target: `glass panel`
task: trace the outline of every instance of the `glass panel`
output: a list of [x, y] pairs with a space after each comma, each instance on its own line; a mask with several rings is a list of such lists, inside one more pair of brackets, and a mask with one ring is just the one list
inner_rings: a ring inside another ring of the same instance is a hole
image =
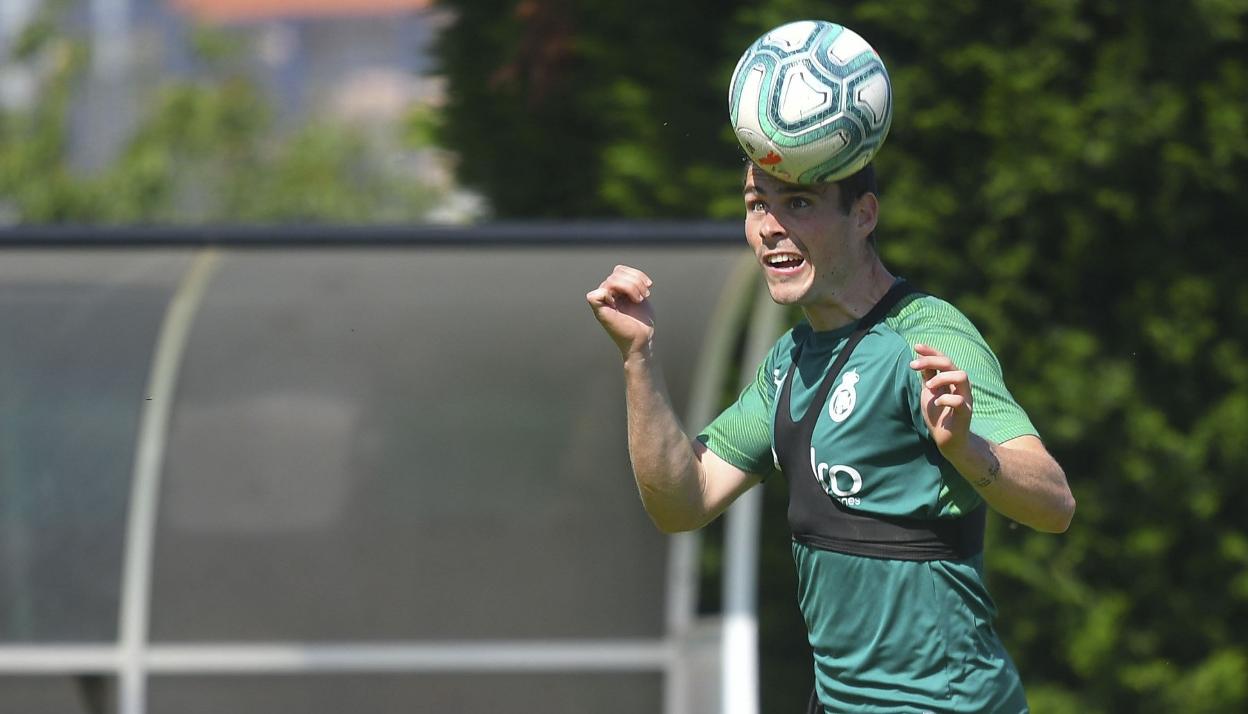
[[0, 640], [31, 642], [111, 640], [115, 639], [125, 522], [134, 449], [150, 362], [165, 309], [188, 262], [189, 252], [5, 251], [0, 266], [0, 421]]
[[192, 677], [154, 677], [149, 680], [148, 714], [272, 714], [276, 712], [298, 712], [302, 714], [389, 714], [393, 712], [505, 712], [512, 714], [632, 714], [662, 711], [662, 676], [658, 674], [551, 674], [506, 674], [367, 675]]
[[247, 252], [229, 253], [205, 298], [181, 373], [163, 483], [155, 576], [152, 632], [155, 640], [315, 640], [658, 636], [663, 631], [667, 540], [654, 529], [639, 504], [626, 450], [622, 378], [618, 353], [599, 329], [582, 297], [619, 262], [634, 263], [654, 276], [663, 357], [674, 404], [682, 411], [706, 324], [740, 250], [729, 248], [632, 249], [566, 248]]
[[116, 681], [114, 677], [101, 675], [80, 675], [76, 676], [0, 676], [0, 701], [4, 712], [19, 712], [23, 714], [107, 714], [116, 710]]

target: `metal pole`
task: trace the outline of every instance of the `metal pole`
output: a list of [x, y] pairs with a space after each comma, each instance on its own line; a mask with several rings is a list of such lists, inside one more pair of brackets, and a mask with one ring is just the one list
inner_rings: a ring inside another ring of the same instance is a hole
[[119, 622], [121, 666], [118, 700], [118, 714], [143, 714], [145, 709], [146, 675], [145, 661], [150, 613], [152, 563], [158, 512], [160, 479], [169, 424], [179, 369], [195, 315], [219, 262], [219, 253], [209, 248], [195, 258], [167, 309], [153, 357], [137, 441], [127, 525]]
[[[743, 257], [731, 275], [708, 325], [697, 367], [684, 420], [686, 430], [694, 433], [714, 417], [724, 380], [731, 367], [730, 363], [733, 346], [747, 318], [756, 282], [756, 263], [753, 255]], [[664, 714], [690, 714], [694, 694], [689, 670], [690, 638], [697, 610], [699, 559], [701, 540], [700, 531], [674, 535], [671, 540], [668, 575], [667, 633], [681, 643], [681, 656], [673, 658], [665, 690]]]
[[[755, 488], [742, 495], [727, 513], [725, 528], [725, 566], [723, 600], [724, 629], [721, 686], [721, 711], [725, 714], [759, 714], [758, 660], [757, 582], [758, 544], [761, 519], [762, 490]], [[750, 380], [780, 331], [784, 312], [782, 307], [774, 303], [764, 286], [760, 289], [752, 317], [742, 368], [742, 382]]]

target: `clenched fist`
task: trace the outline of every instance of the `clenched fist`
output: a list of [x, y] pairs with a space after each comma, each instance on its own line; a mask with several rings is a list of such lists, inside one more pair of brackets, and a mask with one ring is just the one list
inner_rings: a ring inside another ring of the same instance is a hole
[[626, 358], [631, 354], [645, 355], [649, 351], [654, 332], [654, 311], [648, 299], [653, 282], [646, 274], [637, 269], [618, 264], [611, 274], [594, 290], [587, 293], [586, 298], [599, 322], [619, 348], [622, 356]]

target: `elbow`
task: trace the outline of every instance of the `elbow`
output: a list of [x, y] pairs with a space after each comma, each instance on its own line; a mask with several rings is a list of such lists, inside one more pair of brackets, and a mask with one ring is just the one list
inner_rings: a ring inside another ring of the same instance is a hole
[[1068, 492], [1058, 505], [1052, 511], [1043, 523], [1033, 526], [1038, 530], [1048, 533], [1058, 534], [1065, 533], [1069, 528], [1072, 522], [1076, 508], [1076, 502], [1072, 494]]
[[709, 520], [703, 510], [696, 507], [692, 504], [684, 503], [679, 504], [668, 502], [657, 503], [648, 501], [643, 503], [647, 514], [657, 529], [667, 535], [671, 535], [696, 530], [704, 526]]
[[669, 491], [664, 491], [648, 488], [643, 484], [640, 489], [642, 504], [651, 521], [660, 532], [669, 535], [696, 530], [704, 526], [709, 519], [703, 506], [698, 502], [698, 495], [678, 492], [674, 494]]
[[1073, 520], [1076, 509], [1076, 501], [1070, 488], [1065, 473], [1054, 460], [1053, 465], [1056, 471], [1053, 481], [1053, 499], [1046, 515], [1045, 522], [1042, 527], [1037, 527], [1038, 530], [1049, 533], [1058, 534], [1065, 533], [1069, 528]]
[[659, 531], [668, 536], [700, 529], [704, 524], [701, 520], [675, 514], [657, 514], [649, 511], [651, 520]]
[[675, 535], [692, 531], [697, 528], [682, 524], [674, 524], [655, 521], [656, 528], [664, 535]]
[[1072, 523], [1076, 508], [1076, 502], [1072, 494], [1067, 493], [1060, 523], [1060, 529], [1054, 532], [1063, 533], [1067, 531]]

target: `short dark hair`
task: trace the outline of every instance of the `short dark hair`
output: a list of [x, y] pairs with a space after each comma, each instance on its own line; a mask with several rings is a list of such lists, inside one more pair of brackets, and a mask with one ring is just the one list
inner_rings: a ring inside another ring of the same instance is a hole
[[857, 172], [845, 178], [835, 182], [839, 188], [839, 204], [843, 213], [848, 214], [857, 200], [867, 193], [872, 193], [878, 195], [877, 183], [873, 164], [868, 164]]

